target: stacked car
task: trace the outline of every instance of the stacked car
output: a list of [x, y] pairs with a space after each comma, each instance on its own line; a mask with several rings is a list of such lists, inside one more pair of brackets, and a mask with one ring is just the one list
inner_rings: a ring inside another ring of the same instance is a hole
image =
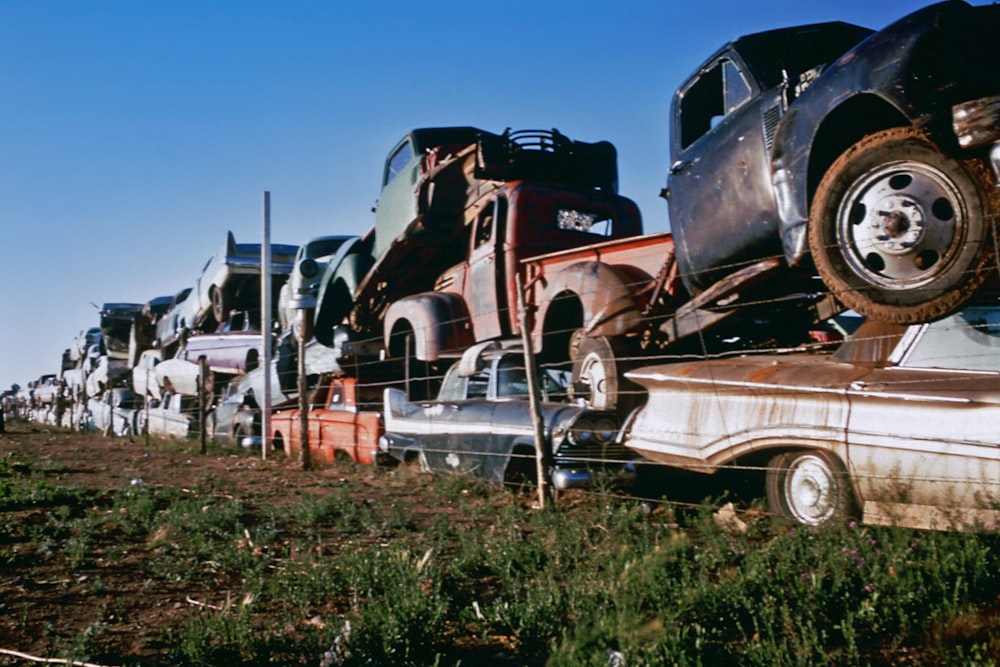
[[[759, 471], [772, 512], [808, 525], [856, 513], [869, 522], [932, 526], [993, 523], [1000, 494], [997, 321], [996, 219], [1000, 208], [1000, 40], [1000, 8], [951, 0], [924, 8], [878, 32], [838, 22], [788, 28], [739, 37], [720, 48], [676, 91], [672, 111], [668, 200], [672, 233], [645, 234], [637, 206], [618, 192], [617, 150], [609, 142], [576, 142], [556, 130], [486, 131], [471, 127], [417, 128], [407, 133], [386, 157], [373, 225], [356, 236], [314, 236], [299, 246], [272, 245], [270, 274], [278, 299], [273, 313], [260, 313], [261, 246], [236, 242], [232, 233], [188, 288], [144, 304], [108, 303], [101, 309], [101, 326], [84, 332], [64, 355], [61, 374], [28, 382], [24, 404], [55, 423], [186, 436], [205, 426], [215, 438], [277, 448], [316, 462], [414, 462], [423, 469], [474, 474], [510, 484], [532, 477], [538, 460], [557, 489], [591, 484], [595, 478], [629, 481], [632, 458], [711, 474], [725, 467]], [[260, 408], [276, 409], [269, 432], [261, 432]], [[867, 321], [855, 331], [840, 319], [845, 312]], [[538, 376], [540, 401], [529, 400], [528, 379]], [[196, 399], [208, 413], [208, 425], [194, 423]], [[87, 416], [65, 420], [63, 400]], [[265, 344], [277, 351], [272, 367], [262, 365]]]

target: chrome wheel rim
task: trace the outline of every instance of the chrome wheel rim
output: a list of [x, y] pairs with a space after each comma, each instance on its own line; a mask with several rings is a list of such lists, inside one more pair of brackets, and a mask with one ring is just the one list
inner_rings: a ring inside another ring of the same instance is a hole
[[867, 282], [887, 290], [908, 290], [931, 282], [947, 270], [957, 246], [963, 241], [968, 220], [958, 188], [944, 172], [924, 163], [911, 161], [901, 161], [883, 165], [867, 173], [850, 187], [842, 201], [837, 214], [837, 241], [852, 271]]
[[817, 525], [833, 517], [837, 507], [838, 483], [828, 465], [816, 455], [804, 455], [794, 461], [787, 472], [785, 480], [785, 496], [789, 511], [798, 522], [811, 525]]

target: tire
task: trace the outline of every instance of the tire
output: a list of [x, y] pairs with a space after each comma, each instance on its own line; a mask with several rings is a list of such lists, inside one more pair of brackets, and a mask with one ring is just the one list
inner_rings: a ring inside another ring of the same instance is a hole
[[620, 413], [626, 412], [637, 403], [637, 393], [641, 390], [638, 386], [624, 379], [624, 372], [630, 368], [627, 349], [617, 341], [604, 337], [581, 337], [574, 335], [574, 340], [580, 342], [571, 346], [574, 355], [572, 362], [572, 377], [571, 394], [573, 398], [582, 399], [591, 407], [597, 409], [616, 410]]
[[857, 507], [846, 469], [836, 457], [822, 450], [803, 450], [781, 454], [771, 459], [766, 472], [766, 493], [768, 505], [773, 513], [806, 525], [817, 526], [835, 519], [842, 519], [857, 515]]
[[811, 205], [808, 238], [811, 255], [820, 277], [838, 300], [868, 318], [903, 324], [919, 323], [941, 318], [959, 308], [984, 282], [993, 253], [991, 217], [1000, 201], [988, 183], [988, 170], [980, 160], [959, 161], [944, 154], [916, 130], [908, 127], [887, 130], [868, 136], [841, 155], [825, 173]]
[[227, 321], [229, 313], [232, 308], [231, 300], [222, 289], [213, 285], [210, 290], [210, 295], [212, 307], [212, 314], [216, 324], [221, 324]]

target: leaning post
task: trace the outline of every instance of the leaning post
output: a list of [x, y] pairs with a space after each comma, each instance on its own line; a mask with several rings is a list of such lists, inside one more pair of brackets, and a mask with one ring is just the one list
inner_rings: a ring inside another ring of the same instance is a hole
[[520, 274], [516, 274], [515, 279], [519, 325], [521, 329], [522, 340], [524, 349], [524, 359], [528, 382], [530, 410], [535, 442], [538, 501], [541, 509], [545, 509], [550, 493], [548, 481], [548, 463], [550, 456], [545, 439], [544, 428], [540, 406], [541, 400], [540, 385], [532, 345], [522, 283]]
[[[298, 332], [297, 339], [297, 381], [299, 412], [299, 429], [300, 463], [303, 470], [309, 469], [311, 465], [308, 432], [308, 418], [309, 402], [307, 392], [306, 366], [305, 362], [306, 348], [306, 337], [303, 323]], [[305, 310], [299, 310], [296, 315], [304, 320], [306, 316]]]
[[200, 444], [200, 453], [203, 455], [207, 453], [206, 416], [207, 410], [207, 394], [206, 385], [208, 377], [208, 364], [206, 355], [201, 355], [198, 360], [199, 366], [198, 399], [198, 417]]

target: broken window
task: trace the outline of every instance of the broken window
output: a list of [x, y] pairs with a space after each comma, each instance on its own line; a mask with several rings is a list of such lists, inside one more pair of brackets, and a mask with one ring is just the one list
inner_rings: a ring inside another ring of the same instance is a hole
[[719, 123], [727, 115], [750, 99], [752, 91], [749, 83], [735, 62], [729, 59], [722, 59], [703, 72], [682, 94], [680, 110], [682, 148], [687, 148]]
[[569, 230], [591, 234], [603, 237], [610, 237], [613, 230], [613, 219], [606, 214], [593, 212], [582, 211], [575, 209], [561, 209], [557, 210], [557, 227], [561, 230]]
[[480, 214], [477, 223], [475, 238], [475, 247], [477, 248], [490, 241], [492, 235], [494, 219], [494, 208], [491, 202]]

